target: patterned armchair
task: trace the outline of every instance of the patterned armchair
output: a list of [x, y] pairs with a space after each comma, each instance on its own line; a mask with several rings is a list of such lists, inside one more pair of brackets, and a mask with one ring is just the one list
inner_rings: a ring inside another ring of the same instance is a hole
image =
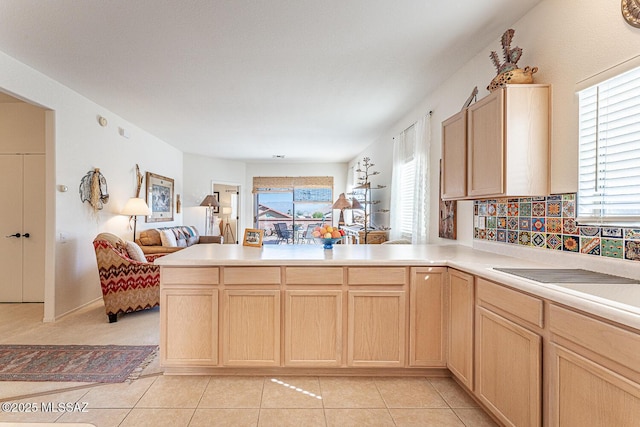
[[96, 254], [97, 264], [106, 312], [110, 323], [117, 322], [117, 313], [127, 313], [152, 308], [159, 305], [160, 283], [160, 275], [159, 266], [150, 263], [159, 255], [152, 255], [146, 258], [148, 262], [141, 262], [133, 260], [128, 252], [126, 243], [118, 237], [109, 233], [101, 233], [94, 239], [93, 243]]

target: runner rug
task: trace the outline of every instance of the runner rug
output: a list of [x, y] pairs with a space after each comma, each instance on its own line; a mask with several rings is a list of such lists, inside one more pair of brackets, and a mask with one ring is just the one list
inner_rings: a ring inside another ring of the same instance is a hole
[[103, 346], [81, 345], [0, 345], [0, 381], [41, 381], [74, 382], [116, 383], [136, 379], [157, 354], [158, 346], [127, 346], [109, 345]]

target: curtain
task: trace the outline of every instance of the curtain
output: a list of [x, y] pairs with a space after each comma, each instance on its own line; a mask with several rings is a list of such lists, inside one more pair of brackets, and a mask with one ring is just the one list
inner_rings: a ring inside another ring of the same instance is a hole
[[413, 244], [427, 244], [429, 233], [429, 197], [430, 191], [428, 167], [431, 138], [430, 119], [430, 113], [395, 137], [393, 143], [393, 163], [391, 193], [390, 239], [410, 239]]

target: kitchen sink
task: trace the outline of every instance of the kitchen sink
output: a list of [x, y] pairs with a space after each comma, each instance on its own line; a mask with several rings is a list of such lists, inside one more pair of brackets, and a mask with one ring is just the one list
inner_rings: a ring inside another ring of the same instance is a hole
[[640, 284], [640, 281], [628, 278], [580, 269], [539, 268], [494, 268], [494, 270], [543, 283], [570, 284]]

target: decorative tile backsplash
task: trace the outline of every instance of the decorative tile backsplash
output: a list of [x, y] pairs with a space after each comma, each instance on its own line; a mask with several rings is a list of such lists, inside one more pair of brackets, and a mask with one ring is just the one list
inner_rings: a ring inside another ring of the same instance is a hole
[[559, 250], [636, 261], [640, 261], [640, 229], [633, 228], [581, 226], [576, 223], [576, 208], [575, 193], [542, 197], [512, 198], [474, 201], [474, 239], [529, 246], [552, 250]]

